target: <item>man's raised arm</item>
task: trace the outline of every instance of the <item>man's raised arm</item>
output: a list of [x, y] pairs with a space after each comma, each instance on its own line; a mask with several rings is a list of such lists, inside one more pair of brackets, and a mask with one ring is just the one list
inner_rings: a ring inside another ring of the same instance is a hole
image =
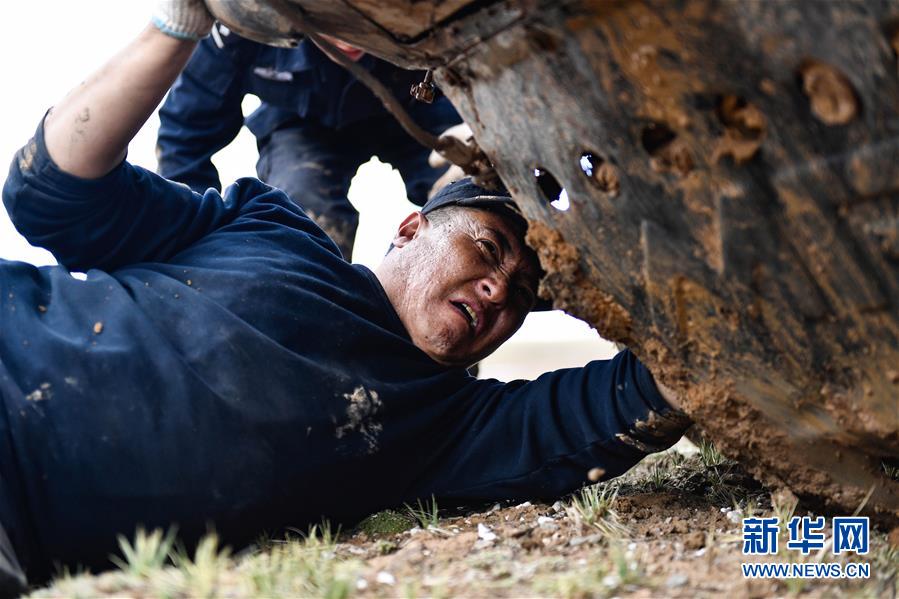
[[201, 0], [161, 0], [153, 21], [138, 37], [70, 93], [50, 111], [44, 122], [45, 143], [50, 156], [61, 170], [72, 175], [88, 179], [99, 178], [111, 171], [125, 156], [128, 144], [155, 109], [190, 57], [198, 39], [207, 34], [213, 21]]

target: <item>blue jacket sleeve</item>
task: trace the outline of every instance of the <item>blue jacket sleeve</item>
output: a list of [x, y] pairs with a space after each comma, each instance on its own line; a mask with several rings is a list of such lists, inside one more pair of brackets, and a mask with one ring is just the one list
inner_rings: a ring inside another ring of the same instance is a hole
[[432, 472], [439, 473], [428, 494], [460, 501], [557, 497], [575, 490], [588, 482], [587, 473], [594, 468], [603, 469], [605, 479], [622, 474], [649, 453], [666, 449], [677, 441], [689, 425], [687, 416], [673, 408], [659, 394], [651, 374], [627, 349], [608, 361], [594, 361], [583, 367], [548, 373], [531, 382], [520, 381], [504, 384], [497, 381], [473, 381], [469, 384], [473, 392], [462, 411], [472, 414]]
[[241, 105], [245, 92], [246, 70], [258, 50], [258, 44], [232, 36], [233, 40], [219, 48], [211, 36], [201, 41], [187, 65], [169, 92], [159, 112], [160, 124], [157, 141], [158, 173], [166, 178], [186, 184], [200, 194], [210, 187], [221, 189], [218, 171], [210, 160], [213, 155], [234, 140], [244, 122]]
[[84, 271], [93, 268], [108, 270], [143, 261], [164, 261], [211, 231], [234, 219], [241, 203], [236, 185], [229, 188], [225, 201], [214, 189], [201, 196], [184, 185], [171, 181], [124, 161], [106, 175], [97, 179], [82, 179], [63, 172], [51, 159], [45, 147], [42, 121], [32, 139], [14, 157], [2, 194], [4, 204], [16, 229], [32, 244], [50, 250], [59, 263], [71, 270]]

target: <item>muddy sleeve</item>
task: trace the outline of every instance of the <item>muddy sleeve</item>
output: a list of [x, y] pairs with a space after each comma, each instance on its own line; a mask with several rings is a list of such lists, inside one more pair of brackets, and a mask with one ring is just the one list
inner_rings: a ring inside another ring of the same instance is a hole
[[249, 43], [229, 44], [227, 51], [218, 48], [210, 36], [200, 43], [191, 59], [169, 92], [159, 112], [160, 124], [157, 140], [158, 173], [166, 178], [183, 183], [200, 194], [209, 188], [221, 189], [219, 174], [211, 159], [213, 155], [234, 140], [244, 122], [241, 105], [245, 92], [244, 75], [250, 55], [256, 49]]
[[592, 362], [585, 367], [548, 373], [531, 382], [521, 381], [505, 384], [494, 381], [474, 381], [468, 407], [473, 415], [453, 444], [450, 453], [439, 470], [436, 494], [463, 500], [521, 499], [539, 497], [555, 497], [572, 491], [588, 482], [588, 470], [601, 468], [605, 479], [622, 474], [649, 453], [667, 449], [679, 439], [689, 424], [687, 417], [667, 404], [658, 391], [651, 374], [630, 351], [623, 351], [610, 360]]
[[206, 234], [233, 219], [239, 208], [236, 193], [226, 194], [225, 200], [213, 189], [202, 195], [193, 192], [185, 185], [167, 180], [153, 173], [124, 161], [106, 175], [97, 179], [83, 179], [63, 172], [50, 157], [45, 146], [42, 121], [32, 139], [14, 156], [2, 194], [4, 204], [14, 226], [31, 244], [51, 251], [59, 263], [73, 271], [86, 271], [93, 268], [108, 270], [142, 261], [164, 261]]

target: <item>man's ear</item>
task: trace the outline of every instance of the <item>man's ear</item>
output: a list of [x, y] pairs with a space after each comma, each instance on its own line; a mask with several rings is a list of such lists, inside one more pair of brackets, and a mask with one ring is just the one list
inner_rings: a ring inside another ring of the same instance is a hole
[[403, 247], [427, 229], [429, 225], [429, 221], [423, 213], [416, 211], [407, 216], [400, 225], [392, 242], [393, 246], [399, 248]]

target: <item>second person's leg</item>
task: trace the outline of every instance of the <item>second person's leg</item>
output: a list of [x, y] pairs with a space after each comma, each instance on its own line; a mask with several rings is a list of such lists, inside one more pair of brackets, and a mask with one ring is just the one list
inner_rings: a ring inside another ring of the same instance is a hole
[[259, 148], [258, 175], [261, 180], [282, 190], [312, 218], [336, 243], [347, 260], [351, 259], [359, 215], [347, 198], [347, 192], [360, 160], [355, 149], [344, 142], [344, 137], [334, 130], [310, 123], [303, 123], [279, 129], [258, 142]]

